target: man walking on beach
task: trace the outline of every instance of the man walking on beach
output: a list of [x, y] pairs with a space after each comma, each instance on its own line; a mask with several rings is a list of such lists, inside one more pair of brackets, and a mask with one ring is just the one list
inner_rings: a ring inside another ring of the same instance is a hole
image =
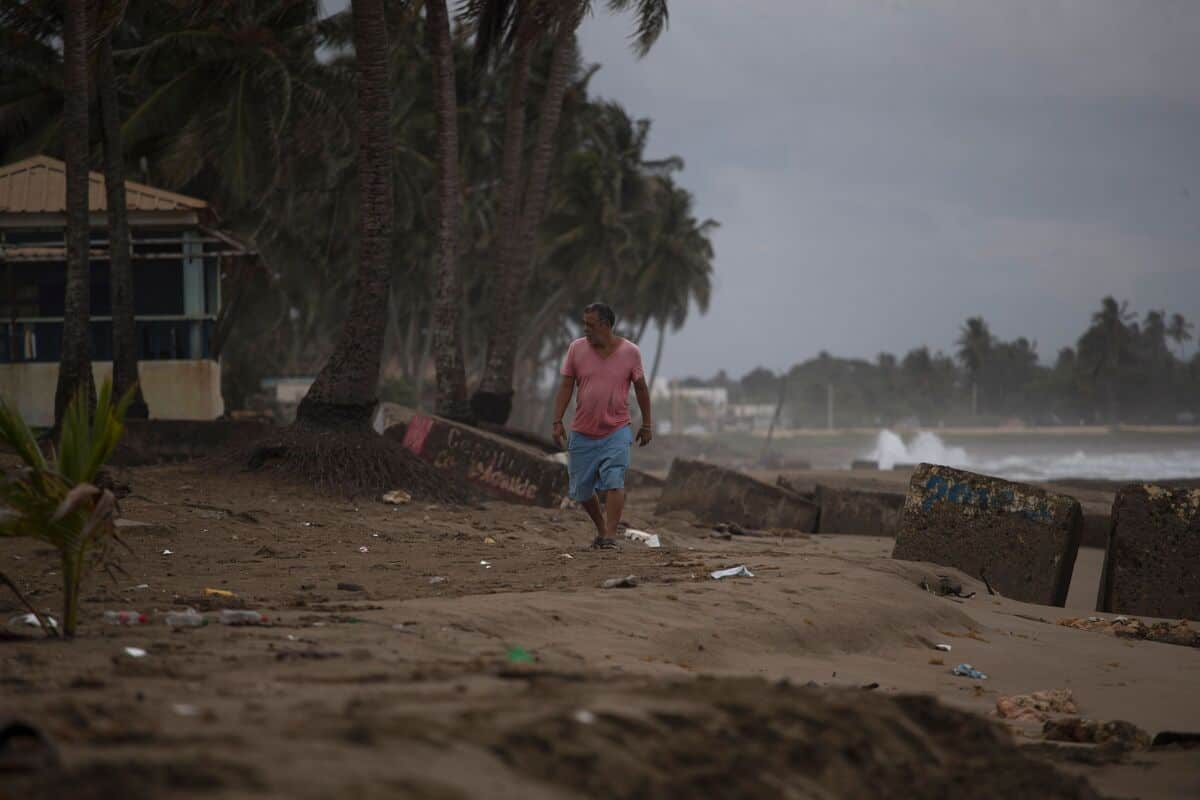
[[[643, 370], [640, 351], [636, 345], [614, 334], [615, 315], [613, 309], [604, 303], [593, 303], [585, 308], [583, 318], [584, 337], [571, 343], [561, 371], [562, 379], [555, 400], [553, 438], [561, 448], [566, 440], [568, 452], [569, 497], [582, 504], [596, 526], [595, 548], [615, 549], [617, 529], [625, 503], [624, 476], [630, 462], [630, 448], [634, 439], [643, 447], [652, 440], [651, 401]], [[635, 436], [631, 430], [628, 396], [631, 383], [642, 415], [641, 426]], [[563, 418], [576, 387], [579, 391], [570, 436], [564, 431]], [[601, 507], [596, 491], [606, 491], [606, 503]]]

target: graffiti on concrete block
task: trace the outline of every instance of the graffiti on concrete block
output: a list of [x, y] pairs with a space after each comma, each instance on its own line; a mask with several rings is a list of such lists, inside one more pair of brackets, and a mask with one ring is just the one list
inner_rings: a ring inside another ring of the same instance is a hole
[[965, 513], [987, 513], [991, 511], [1017, 514], [1034, 522], [1051, 523], [1054, 517], [1047, 501], [1043, 498], [1032, 495], [1019, 497], [1010, 489], [996, 489], [985, 486], [978, 486], [966, 481], [955, 481], [939, 474], [931, 474], [924, 485], [925, 492], [921, 502], [921, 509], [926, 512], [930, 511], [936, 503], [948, 503], [962, 506]]

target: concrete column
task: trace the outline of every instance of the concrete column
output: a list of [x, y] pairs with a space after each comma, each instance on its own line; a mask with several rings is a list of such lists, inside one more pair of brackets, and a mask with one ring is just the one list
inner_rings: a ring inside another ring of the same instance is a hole
[[[194, 231], [185, 231], [183, 235], [183, 248], [184, 258], [182, 262], [183, 276], [184, 314], [190, 317], [202, 317], [205, 313], [205, 292], [204, 267], [202, 255], [204, 245], [197, 238]], [[202, 352], [202, 322], [197, 319], [189, 322], [189, 352], [192, 358], [199, 358]]]

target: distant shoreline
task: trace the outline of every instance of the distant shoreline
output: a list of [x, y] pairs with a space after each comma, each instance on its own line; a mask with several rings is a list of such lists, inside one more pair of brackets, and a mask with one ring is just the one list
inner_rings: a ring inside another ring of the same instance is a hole
[[[1076, 426], [982, 427], [905, 427], [889, 428], [885, 426], [877, 427], [815, 428], [775, 429], [772, 438], [786, 438], [809, 437], [817, 438], [841, 436], [849, 434], [874, 435], [884, 430], [889, 430], [901, 434], [934, 433], [940, 436], [954, 436], [958, 435], [981, 436], [1039, 435], [1093, 437], [1124, 433], [1133, 433], [1159, 435], [1200, 435], [1200, 425], [1131, 425], [1124, 424], [1114, 426], [1098, 425]], [[755, 430], [747, 433], [756, 438], [766, 438], [767, 431]], [[706, 433], [693, 435], [715, 435]]]

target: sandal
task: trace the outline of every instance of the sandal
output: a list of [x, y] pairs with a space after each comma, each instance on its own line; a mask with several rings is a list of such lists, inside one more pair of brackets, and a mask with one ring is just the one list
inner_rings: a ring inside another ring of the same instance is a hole
[[592, 549], [605, 549], [618, 550], [619, 546], [615, 539], [606, 538], [597, 536], [591, 545]]

